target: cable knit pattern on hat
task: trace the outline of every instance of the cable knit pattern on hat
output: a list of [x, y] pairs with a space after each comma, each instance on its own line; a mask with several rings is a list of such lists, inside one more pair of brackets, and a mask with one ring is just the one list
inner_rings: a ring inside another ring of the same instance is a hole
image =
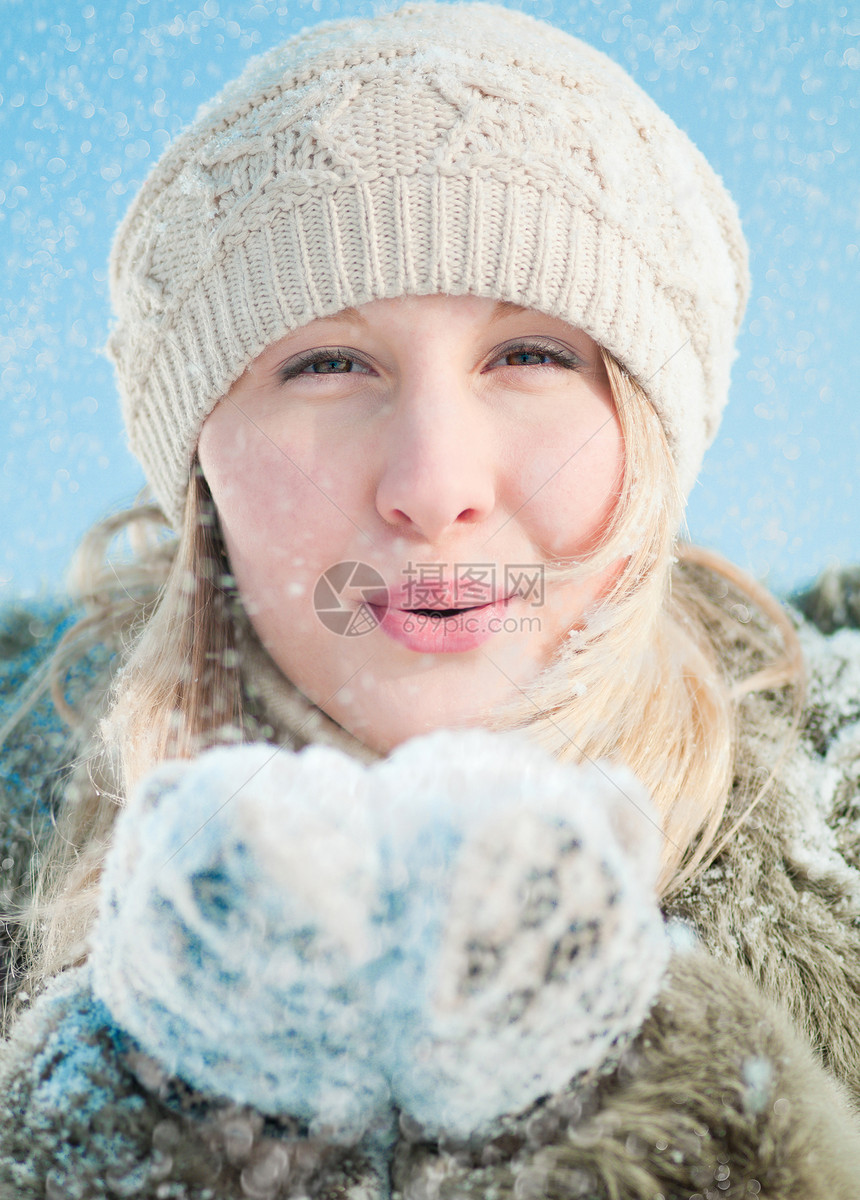
[[520, 303], [577, 325], [612, 352], [645, 388], [664, 423], [684, 490], [690, 489], [725, 404], [736, 335], [748, 292], [747, 252], [735, 207], [720, 180], [691, 142], [631, 79], [604, 54], [531, 16], [489, 3], [408, 3], [392, 14], [324, 22], [254, 60], [167, 151], [144, 185], [115, 237], [110, 282], [117, 320], [107, 347], [116, 365], [129, 438], [167, 515], [176, 523], [183, 509], [189, 465], [203, 420], [251, 361], [268, 345], [304, 323], [347, 307], [401, 294], [466, 293]]

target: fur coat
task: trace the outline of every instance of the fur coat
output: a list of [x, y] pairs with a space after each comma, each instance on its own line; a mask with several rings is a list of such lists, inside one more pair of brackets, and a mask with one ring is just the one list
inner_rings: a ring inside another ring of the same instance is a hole
[[[546, 800], [563, 787], [549, 766], [529, 762], [522, 770], [552, 821], [519, 830], [513, 852], [528, 859], [552, 829], [548, 855], [574, 854], [572, 879], [587, 877], [590, 904], [621, 913], [608, 936], [605, 915], [580, 924], [590, 935], [567, 954], [558, 994], [532, 987], [525, 1009], [549, 1012], [550, 1024], [520, 1026], [517, 1040], [463, 1038], [440, 1018], [420, 986], [429, 958], [445, 948], [454, 904], [439, 916], [433, 904], [459, 887], [450, 849], [440, 848], [418, 904], [385, 919], [414, 949], [410, 975], [391, 944], [379, 952], [366, 1025], [337, 1046], [339, 1023], [361, 1005], [330, 1006], [366, 978], [366, 959], [303, 1009], [295, 996], [338, 958], [327, 942], [291, 939], [289, 989], [264, 961], [271, 930], [256, 927], [258, 871], [239, 887], [233, 864], [249, 838], [221, 825], [213, 847], [235, 838], [227, 889], [210, 860], [195, 874], [181, 865], [159, 876], [165, 854], [146, 867], [156, 824], [145, 821], [171, 791], [189, 801], [169, 810], [185, 814], [201, 790], [180, 775], [162, 774], [123, 827], [106, 886], [97, 951], [85, 966], [64, 971], [19, 1013], [0, 1055], [0, 1200], [142, 1197], [223, 1200], [296, 1196], [345, 1200], [450, 1200], [454, 1197], [637, 1200], [761, 1197], [776, 1200], [855, 1197], [860, 1170], [860, 632], [839, 626], [857, 625], [856, 579], [827, 580], [800, 600], [799, 628], [810, 676], [801, 742], [777, 768], [777, 784], [706, 871], [672, 901], [667, 924], [652, 921], [647, 901], [648, 854], [615, 825], [604, 832], [619, 854], [591, 853], [582, 814]], [[3, 812], [4, 903], [25, 883], [34, 833], [49, 819], [51, 784], [63, 746], [58, 724], [45, 705], [35, 707], [6, 746]], [[775, 695], [747, 699], [738, 771], [753, 780], [766, 776], [787, 721]], [[6, 676], [13, 684], [32, 673], [61, 616], [47, 611], [6, 619]], [[206, 882], [208, 928], [229, 929], [228, 939], [209, 937], [196, 961], [188, 947], [189, 918], [170, 924], [188, 879]], [[508, 933], [504, 966], [551, 979], [545, 960], [531, 953], [551, 918], [530, 917], [525, 942]], [[510, 844], [488, 858], [476, 803], [475, 832], [463, 827], [462, 806], [450, 809], [448, 824], [484, 871], [507, 861]], [[379, 930], [357, 880], [350, 907], [334, 910], [333, 929], [352, 921], [348, 952]], [[367, 1037], [366, 1064], [388, 1054], [379, 1104], [369, 1079], [342, 1050]], [[284, 1027], [304, 1020], [331, 1052], [327, 1059], [284, 1041]], [[331, 898], [323, 870], [306, 872], [317, 908]], [[123, 917], [110, 906], [128, 890], [144, 907]], [[596, 964], [602, 985], [582, 994], [582, 962]], [[133, 968], [160, 953], [159, 987]], [[214, 970], [229, 1004], [201, 995]], [[474, 948], [476, 937], [469, 909], [456, 944]], [[318, 757], [303, 760], [320, 777], [344, 764]], [[228, 763], [218, 759], [209, 777], [229, 792]], [[409, 853], [427, 850], [424, 827], [409, 832]], [[318, 819], [322, 790], [296, 821]], [[349, 827], [342, 854], [369, 834]], [[599, 783], [582, 776], [585, 799], [598, 797]], [[567, 1030], [589, 1029], [584, 1051]], [[283, 1068], [302, 1060], [314, 1065], [300, 1074]], [[289, 1022], [267, 1021], [280, 1005]], [[612, 956], [618, 943], [640, 951]], [[278, 1047], [274, 1071], [264, 1056]]]

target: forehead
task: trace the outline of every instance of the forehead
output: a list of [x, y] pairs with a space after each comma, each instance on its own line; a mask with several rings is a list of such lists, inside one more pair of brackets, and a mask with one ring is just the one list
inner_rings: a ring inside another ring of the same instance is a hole
[[[360, 327], [368, 324], [367, 318], [358, 307], [349, 306], [331, 315], [320, 317], [309, 323], [316, 325], [328, 322], [350, 323]], [[508, 316], [536, 311], [508, 300], [499, 300], [495, 304], [489, 316], [487, 324], [491, 325]], [[409, 296], [395, 299], [393, 303], [408, 301], [425, 301], [431, 299], [438, 301], [462, 300], [466, 298], [439, 294], [432, 297], [424, 296]], [[473, 303], [481, 298], [470, 296], [467, 298]], [[382, 303], [392, 303], [392, 301], [383, 301]], [[373, 301], [369, 304], [381, 303]]]

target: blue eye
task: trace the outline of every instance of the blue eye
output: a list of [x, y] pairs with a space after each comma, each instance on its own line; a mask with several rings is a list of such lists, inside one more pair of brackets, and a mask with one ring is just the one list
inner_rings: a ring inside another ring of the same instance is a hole
[[515, 359], [544, 359], [550, 362], [506, 361], [505, 365], [511, 366], [542, 367], [553, 365], [560, 366], [573, 370], [581, 369], [583, 361], [576, 355], [554, 344], [536, 340], [526, 342], [518, 343], [506, 348], [500, 358], [506, 360]]
[[[311, 364], [305, 364], [313, 367], [314, 373], [325, 374], [333, 374], [348, 373], [348, 369], [351, 364], [351, 360], [344, 358], [327, 358], [325, 359], [314, 360]], [[347, 364], [347, 372], [341, 369], [342, 364]]]
[[362, 366], [351, 352], [337, 348], [318, 351], [311, 351], [281, 369], [279, 378], [283, 383], [306, 372], [308, 366], [314, 369], [307, 374], [322, 375], [342, 375], [356, 373], [349, 369], [353, 366]]
[[[539, 354], [534, 351], [521, 350], [523, 351], [508, 352], [505, 356], [506, 360], [515, 359], [520, 359], [524, 360], [528, 358], [534, 359], [549, 358], [549, 356], [544, 354]], [[532, 365], [523, 361], [515, 362], [508, 362], [508, 365], [519, 366]], [[546, 365], [540, 363], [537, 365]]]

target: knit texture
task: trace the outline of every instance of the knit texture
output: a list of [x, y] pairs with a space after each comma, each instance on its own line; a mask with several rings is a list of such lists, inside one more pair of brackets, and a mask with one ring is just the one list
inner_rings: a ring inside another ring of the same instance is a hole
[[[387, 1200], [390, 1177], [396, 1200], [464, 1200], [590, 1197], [596, 1200], [688, 1199], [693, 1195], [818, 1200], [854, 1198], [859, 1167], [856, 1129], [843, 1098], [816, 1058], [860, 1100], [860, 778], [860, 634], [848, 629], [829, 637], [801, 626], [811, 679], [802, 742], [780, 768], [775, 790], [708, 871], [672, 907], [696, 931], [708, 952], [674, 954], [653, 1009], [612, 1073], [595, 1072], [518, 1113], [500, 1137], [462, 1142], [429, 1138], [408, 1119], [401, 1119], [397, 1142], [381, 1162], [366, 1144], [352, 1149], [309, 1137], [307, 1126], [291, 1117], [275, 1119], [190, 1088], [137, 1048], [92, 993], [89, 967], [64, 973], [22, 1014], [0, 1056], [0, 1199], [5, 1200], [111, 1200], [130, 1195], [143, 1200], [249, 1200]], [[772, 696], [749, 698], [741, 729], [740, 773], [763, 779], [787, 720]], [[838, 620], [827, 599], [842, 591], [827, 587], [818, 596], [817, 613], [828, 626]], [[41, 747], [33, 742], [33, 772], [40, 771]], [[2, 796], [3, 815], [14, 794]], [[793, 1017], [791, 1031], [780, 1005]]]
[[657, 993], [670, 951], [654, 890], [660, 847], [658, 816], [632, 774], [615, 768], [560, 764], [522, 737], [472, 730], [438, 732], [411, 740], [369, 770], [332, 747], [313, 746], [294, 754], [265, 745], [230, 747], [157, 769], [119, 816], [104, 874], [100, 915], [90, 954], [95, 991], [115, 1019], [165, 1069], [213, 1095], [224, 1095], [269, 1114], [290, 1113], [337, 1142], [390, 1134], [395, 1106], [431, 1137], [501, 1133], [500, 1121], [619, 1054], [637, 1032]]
[[747, 251], [733, 202], [698, 150], [616, 63], [572, 36], [523, 13], [488, 3], [409, 3], [391, 14], [321, 23], [253, 61], [169, 149], [152, 171], [118, 231], [112, 255], [111, 288], [117, 321], [107, 347], [116, 366], [129, 439], [167, 516], [176, 524], [182, 513], [191, 458], [204, 418], [262, 349], [308, 321], [374, 300], [409, 294], [469, 294], [512, 301], [566, 320], [609, 349], [645, 388], [663, 422], [685, 493], [690, 490], [725, 404], [736, 335], [748, 293]]

